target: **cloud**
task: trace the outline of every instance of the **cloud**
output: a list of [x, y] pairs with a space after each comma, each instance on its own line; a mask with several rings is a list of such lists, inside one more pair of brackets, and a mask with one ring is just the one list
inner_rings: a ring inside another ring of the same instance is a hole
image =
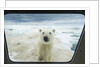
[[74, 24], [84, 24], [85, 20], [85, 16], [81, 14], [8, 14], [6, 15], [5, 16], [5, 22], [6, 26], [8, 24], [17, 24], [15, 25], [20, 24], [29, 24], [32, 25], [30, 24], [35, 25], [48, 25], [46, 24], [51, 25], [59, 25]]

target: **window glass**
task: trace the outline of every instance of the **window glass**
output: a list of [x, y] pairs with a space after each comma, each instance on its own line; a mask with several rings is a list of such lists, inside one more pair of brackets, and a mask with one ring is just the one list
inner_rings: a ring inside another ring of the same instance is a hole
[[8, 52], [10, 60], [14, 61], [15, 62], [41, 62], [39, 61], [43, 62], [47, 61], [48, 63], [49, 61], [56, 62], [67, 62], [71, 60], [75, 52], [75, 50], [77, 46], [78, 42], [82, 32], [85, 21], [85, 16], [82, 14], [75, 14], [77, 13], [70, 14], [72, 13], [60, 14], [49, 13], [43, 14], [38, 13], [36, 14], [29, 14], [14, 13], [10, 14], [6, 14], [4, 18], [5, 22], [4, 24], [5, 26], [5, 31], [7, 44], [8, 48]]

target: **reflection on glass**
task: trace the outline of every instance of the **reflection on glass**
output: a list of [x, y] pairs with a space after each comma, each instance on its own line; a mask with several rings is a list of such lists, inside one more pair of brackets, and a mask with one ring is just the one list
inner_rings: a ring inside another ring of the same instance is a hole
[[[28, 62], [45, 62], [43, 61], [50, 62], [48, 61], [55, 62], [67, 62], [71, 60], [73, 56], [79, 39], [85, 22], [85, 16], [81, 14], [19, 14], [15, 13], [17, 14], [6, 14], [4, 18], [5, 18], [5, 30], [7, 43], [9, 55], [9, 57], [12, 61], [17, 62], [15, 61]], [[49, 47], [44, 47], [43, 47], [44, 45], [47, 46], [49, 45]], [[41, 50], [40, 51], [40, 47], [42, 47]], [[43, 55], [45, 57], [41, 57]], [[51, 49], [50, 46], [51, 46], [52, 46]], [[41, 54], [42, 52], [42, 55], [39, 55]], [[46, 36], [48, 37], [45, 37]], [[45, 50], [42, 50], [43, 49]], [[40, 59], [39, 57], [40, 56]]]

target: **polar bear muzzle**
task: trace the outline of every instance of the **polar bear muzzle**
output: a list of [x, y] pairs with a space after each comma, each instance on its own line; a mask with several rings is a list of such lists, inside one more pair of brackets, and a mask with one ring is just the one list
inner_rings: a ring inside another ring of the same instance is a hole
[[46, 42], [50, 41], [48, 40], [50, 39], [46, 36], [44, 36], [43, 40]]

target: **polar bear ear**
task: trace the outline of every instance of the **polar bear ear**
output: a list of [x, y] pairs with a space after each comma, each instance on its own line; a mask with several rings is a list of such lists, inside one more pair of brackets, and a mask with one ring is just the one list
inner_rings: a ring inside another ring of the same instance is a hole
[[40, 32], [43, 30], [39, 29], [39, 33]]
[[53, 29], [53, 32], [55, 32], [55, 29]]

